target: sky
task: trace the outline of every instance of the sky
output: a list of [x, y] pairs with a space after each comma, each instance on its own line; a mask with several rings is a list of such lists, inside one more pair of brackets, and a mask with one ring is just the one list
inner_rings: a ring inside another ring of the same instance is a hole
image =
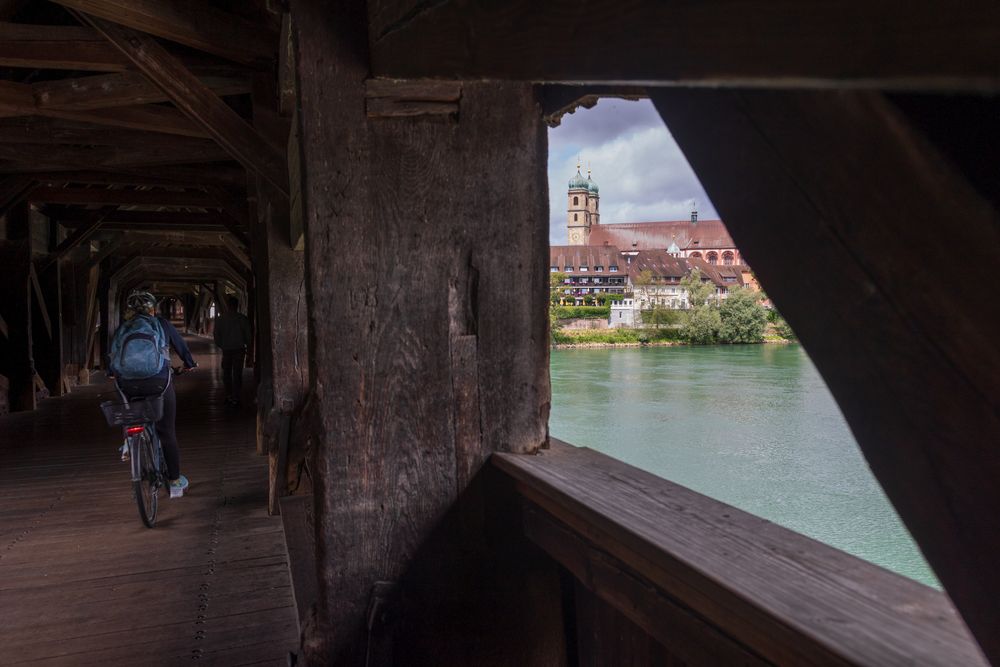
[[689, 165], [649, 100], [629, 101], [608, 98], [602, 100], [592, 109], [578, 109], [575, 113], [564, 115], [560, 126], [549, 130], [550, 243], [555, 246], [567, 244], [567, 183], [575, 175], [578, 157], [583, 162], [581, 172], [584, 177], [589, 162], [594, 180], [600, 188], [601, 223], [632, 222], [689, 219], [693, 199], [702, 219], [719, 218]]

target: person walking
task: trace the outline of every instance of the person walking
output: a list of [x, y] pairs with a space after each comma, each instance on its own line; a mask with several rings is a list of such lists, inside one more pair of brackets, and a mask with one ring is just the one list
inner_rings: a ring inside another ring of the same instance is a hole
[[251, 339], [250, 323], [248, 318], [239, 312], [239, 302], [234, 296], [226, 297], [227, 310], [216, 317], [214, 328], [214, 343], [223, 351], [222, 368], [227, 403], [235, 408], [239, 405], [242, 387], [242, 375], [247, 349]]

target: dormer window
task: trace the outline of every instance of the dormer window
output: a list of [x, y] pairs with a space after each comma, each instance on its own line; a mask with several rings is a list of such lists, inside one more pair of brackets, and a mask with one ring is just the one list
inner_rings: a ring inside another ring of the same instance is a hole
[[564, 267], [564, 271], [567, 272], [571, 272], [575, 269], [574, 268], [572, 265], [568, 265]]
[[602, 272], [603, 270], [603, 265], [595, 265], [594, 270], [596, 272]]
[[616, 265], [610, 265], [609, 268], [609, 272], [618, 272], [618, 266]]
[[559, 267], [556, 265], [552, 265], [554, 266], [550, 266], [550, 271], [553, 272], [557, 272], [559, 271]]
[[579, 267], [579, 271], [582, 272], [587, 272], [589, 269], [590, 268], [586, 265], [582, 265]]

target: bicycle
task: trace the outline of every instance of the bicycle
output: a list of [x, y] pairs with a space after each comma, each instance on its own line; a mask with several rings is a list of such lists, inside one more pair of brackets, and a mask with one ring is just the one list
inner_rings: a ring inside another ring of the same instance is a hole
[[[107, 401], [101, 403], [100, 407], [110, 427], [122, 427], [124, 442], [121, 448], [122, 461], [130, 461], [133, 490], [140, 518], [147, 528], [154, 528], [158, 504], [159, 489], [168, 486], [165, 459], [155, 425], [163, 416], [163, 393], [156, 396], [128, 399], [116, 382], [115, 386], [123, 402]], [[173, 377], [185, 371], [175, 366], [168, 381], [168, 386]], [[172, 489], [170, 497], [175, 497]]]

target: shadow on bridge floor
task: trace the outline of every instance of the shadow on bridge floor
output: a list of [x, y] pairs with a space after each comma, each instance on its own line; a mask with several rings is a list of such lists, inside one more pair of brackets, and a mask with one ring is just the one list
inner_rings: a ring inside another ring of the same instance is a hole
[[188, 338], [202, 368], [178, 379], [178, 431], [183, 471], [192, 482], [185, 498], [171, 501], [162, 494], [156, 529], [143, 528], [133, 501], [127, 466], [118, 460], [119, 434], [106, 426], [97, 404], [112, 394], [107, 383], [75, 389], [71, 395], [43, 401], [37, 411], [0, 417], [0, 663], [164, 665], [170, 664], [283, 665], [297, 643], [296, 614], [290, 586], [280, 518], [266, 515], [267, 462], [253, 453], [255, 428], [250, 387], [245, 387], [244, 409], [226, 410], [218, 359], [204, 339]]

